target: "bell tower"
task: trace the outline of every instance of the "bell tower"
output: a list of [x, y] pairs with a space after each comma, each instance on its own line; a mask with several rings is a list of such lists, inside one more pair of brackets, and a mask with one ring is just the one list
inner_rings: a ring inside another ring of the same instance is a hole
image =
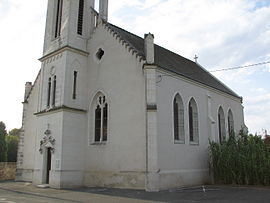
[[89, 39], [91, 33], [94, 27], [95, 21], [95, 15], [92, 9], [95, 5], [95, 0], [48, 0], [47, 18], [46, 23], [45, 38], [44, 42], [43, 57], [63, 47], [68, 46], [84, 51], [86, 51], [86, 40]]
[[[47, 16], [44, 42], [43, 55], [40, 60], [42, 63], [42, 70], [41, 72], [42, 82], [40, 94], [38, 111], [42, 111], [62, 106], [66, 106], [77, 109], [84, 109], [84, 107], [82, 95], [84, 95], [83, 88], [79, 83], [84, 81], [87, 70], [87, 59], [89, 54], [87, 48], [87, 42], [95, 28], [98, 17], [98, 13], [94, 10], [95, 0], [48, 0]], [[103, 17], [107, 15], [107, 10], [108, 0], [100, 0], [103, 9], [101, 9]]]

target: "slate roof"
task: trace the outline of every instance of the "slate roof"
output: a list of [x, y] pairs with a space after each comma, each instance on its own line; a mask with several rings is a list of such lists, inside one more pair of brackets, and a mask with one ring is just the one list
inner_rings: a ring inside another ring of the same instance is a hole
[[[155, 44], [155, 64], [162, 69], [172, 72], [185, 77], [194, 81], [198, 82], [226, 93], [235, 97], [240, 98], [237, 94], [227, 87], [225, 85], [196, 63], [179, 55], [164, 48]], [[144, 46], [144, 39], [129, 32], [110, 23], [105, 23], [109, 28], [115, 32], [127, 43], [138, 52], [138, 55], [145, 59]]]

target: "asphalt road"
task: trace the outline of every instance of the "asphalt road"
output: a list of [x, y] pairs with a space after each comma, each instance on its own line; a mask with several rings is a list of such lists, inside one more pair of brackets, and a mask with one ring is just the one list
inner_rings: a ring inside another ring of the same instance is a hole
[[210, 203], [270, 203], [270, 187], [243, 187], [221, 186], [197, 186], [195, 187], [190, 187], [180, 188], [172, 190], [167, 191], [163, 191], [156, 193], [151, 193], [143, 191], [137, 190], [111, 189], [97, 188], [88, 188], [78, 189], [81, 191], [98, 194], [114, 196], [120, 197], [137, 198], [135, 199], [149, 200], [158, 202], [193, 203], [201, 202]]
[[140, 190], [113, 189], [101, 188], [82, 188], [74, 190], [59, 190], [47, 188], [43, 189], [32, 185], [28, 183], [16, 182], [0, 182], [0, 203], [39, 203], [43, 202], [50, 203], [75, 202], [73, 203], [111, 202], [119, 203], [123, 202], [127, 203], [131, 202], [132, 203], [169, 202], [190, 203], [202, 202], [211, 203], [270, 203], [270, 187], [241, 187], [219, 186], [203, 186], [179, 188], [173, 190], [157, 192], [147, 192]]

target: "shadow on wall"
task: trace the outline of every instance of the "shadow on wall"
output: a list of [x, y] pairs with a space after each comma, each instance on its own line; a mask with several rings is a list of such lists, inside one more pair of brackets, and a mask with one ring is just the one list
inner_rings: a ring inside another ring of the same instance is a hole
[[0, 165], [0, 181], [3, 180], [15, 180], [16, 167], [16, 163], [15, 162], [13, 163], [1, 162]]

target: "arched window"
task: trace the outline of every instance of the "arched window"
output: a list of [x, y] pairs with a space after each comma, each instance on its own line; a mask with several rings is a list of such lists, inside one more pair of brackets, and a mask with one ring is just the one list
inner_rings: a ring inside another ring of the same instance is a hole
[[55, 106], [56, 94], [56, 76], [54, 76], [53, 84], [53, 88], [52, 101], [52, 106]]
[[198, 112], [197, 105], [194, 99], [192, 98], [189, 103], [188, 109], [189, 115], [189, 134], [190, 142], [197, 143], [199, 143], [199, 137], [198, 120]]
[[221, 142], [225, 141], [226, 137], [225, 130], [225, 119], [224, 112], [221, 106], [218, 111], [218, 127], [219, 141]]
[[179, 141], [181, 142], [185, 142], [185, 138], [184, 123], [184, 108], [182, 100], [180, 95], [178, 94], [174, 97], [173, 104], [173, 112], [174, 130], [174, 140], [175, 142]]
[[229, 110], [228, 113], [228, 131], [230, 137], [234, 132], [234, 124], [233, 115], [231, 110]]
[[78, 72], [76, 71], [74, 71], [73, 76], [73, 91], [72, 98], [75, 99], [76, 99], [77, 93], [77, 78]]
[[51, 93], [51, 78], [49, 78], [48, 82], [47, 95], [47, 107], [50, 107]]
[[107, 141], [108, 127], [108, 105], [106, 99], [106, 97], [102, 94], [100, 93], [95, 97], [94, 102], [94, 141], [97, 142], [105, 142]]

